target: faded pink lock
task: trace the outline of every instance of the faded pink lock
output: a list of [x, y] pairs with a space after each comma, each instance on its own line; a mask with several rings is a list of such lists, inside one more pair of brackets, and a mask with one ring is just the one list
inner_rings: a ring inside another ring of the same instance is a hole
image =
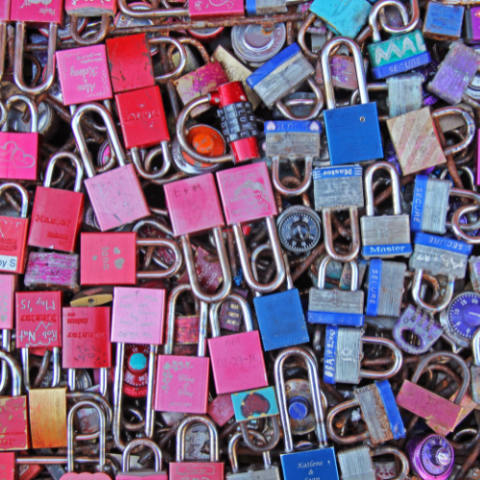
[[[277, 212], [273, 191], [268, 170], [265, 161], [233, 168], [216, 173], [218, 185], [227, 224], [232, 225], [241, 265], [247, 284], [254, 290], [261, 293], [267, 293], [276, 290], [283, 282], [285, 278], [285, 267], [283, 261], [282, 253], [274, 218]], [[262, 285], [254, 278], [242, 229], [242, 223], [255, 221], [265, 219], [276, 269], [276, 276], [270, 283]]]
[[[112, 118], [107, 110], [102, 106], [96, 103], [83, 105], [76, 110], [72, 118], [72, 129], [88, 178], [84, 182], [101, 231], [107, 231], [138, 220], [151, 214], [133, 164], [126, 164], [125, 154], [114, 126]], [[97, 176], [81, 128], [81, 119], [86, 112], [95, 112], [101, 116], [105, 124], [110, 142], [115, 152], [119, 167], [101, 174]]]
[[[218, 302], [224, 299], [230, 292], [232, 284], [232, 277], [221, 228], [224, 222], [214, 178], [212, 174], [205, 174], [164, 185], [165, 196], [168, 210], [172, 224], [174, 235], [181, 238], [182, 246], [189, 279], [192, 287], [192, 293], [200, 300], [207, 303]], [[223, 285], [217, 293], [207, 294], [202, 291], [197, 274], [189, 235], [203, 233], [212, 229], [223, 278]]]

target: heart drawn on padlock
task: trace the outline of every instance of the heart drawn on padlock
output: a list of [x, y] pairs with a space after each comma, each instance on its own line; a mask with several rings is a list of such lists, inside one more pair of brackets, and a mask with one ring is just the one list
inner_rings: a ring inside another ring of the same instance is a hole
[[102, 472], [97, 472], [93, 473], [83, 472], [79, 474], [74, 472], [70, 472], [63, 475], [59, 480], [111, 480], [111, 478], [106, 474]]

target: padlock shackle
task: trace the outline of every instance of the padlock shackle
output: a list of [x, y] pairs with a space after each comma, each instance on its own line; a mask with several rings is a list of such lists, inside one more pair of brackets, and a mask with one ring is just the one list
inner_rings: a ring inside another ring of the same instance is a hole
[[373, 178], [375, 172], [382, 169], [387, 171], [390, 174], [392, 194], [391, 194], [393, 206], [393, 215], [402, 215], [400, 181], [397, 172], [394, 167], [390, 163], [383, 161], [374, 163], [367, 168], [364, 179], [365, 203], [366, 216], [375, 216], [374, 210], [375, 204], [374, 205]]
[[275, 189], [282, 195], [288, 197], [298, 196], [308, 191], [311, 185], [312, 179], [313, 157], [309, 156], [305, 157], [305, 164], [303, 178], [300, 184], [295, 188], [290, 188], [283, 185], [280, 176], [280, 157], [275, 155], [272, 159], [272, 182]]
[[400, 472], [394, 477], [389, 480], [404, 480], [409, 473], [410, 469], [410, 465], [407, 456], [403, 452], [396, 448], [391, 446], [383, 446], [370, 451], [370, 456], [372, 457], [384, 455], [391, 454], [398, 458], [400, 462]]
[[[150, 151], [149, 154], [154, 153], [149, 157], [147, 156], [145, 160], [145, 168], [140, 157], [139, 147], [132, 147], [130, 150], [132, 158], [132, 161], [139, 176], [148, 180], [156, 180], [165, 176], [169, 169], [172, 163], [172, 156], [168, 141], [164, 139], [161, 144]], [[149, 160], [149, 165], [153, 158], [159, 154], [160, 152], [163, 157], [163, 161], [162, 168], [151, 173], [146, 170], [147, 166], [147, 157]]]
[[303, 22], [298, 32], [297, 37], [297, 42], [301, 48], [306, 57], [312, 62], [318, 61], [318, 53], [315, 53], [307, 46], [305, 38], [308, 28], [319, 18], [314, 13], [310, 12]]
[[132, 452], [134, 448], [142, 446], [149, 448], [153, 452], [155, 460], [155, 472], [159, 474], [162, 470], [163, 464], [162, 453], [160, 448], [153, 440], [146, 438], [139, 438], [133, 440], [128, 443], [122, 455], [122, 473], [126, 473], [130, 472], [130, 457]]
[[454, 145], [444, 147], [443, 151], [445, 156], [450, 156], [460, 152], [468, 147], [474, 139], [476, 131], [475, 122], [472, 116], [466, 111], [460, 107], [456, 106], [447, 106], [432, 112], [432, 119], [438, 120], [434, 122], [434, 131], [436, 128], [436, 123], [439, 125], [438, 121], [440, 118], [451, 115], [458, 115], [462, 117], [465, 122], [467, 129], [467, 133], [464, 139], [460, 142]]
[[20, 396], [22, 392], [22, 370], [20, 365], [11, 353], [7, 352], [0, 348], [0, 360], [4, 361], [8, 366], [12, 377], [11, 384], [12, 392], [12, 396], [15, 397]]
[[472, 342], [471, 340], [473, 359], [473, 365], [478, 366], [480, 366], [480, 328], [476, 330], [476, 331], [472, 337]]
[[[180, 41], [172, 37], [168, 37], [162, 36], [163, 37], [148, 38], [149, 45], [168, 44], [172, 44], [171, 48], [175, 48], [179, 51], [180, 59], [179, 64], [173, 72], [162, 74], [164, 75], [155, 76], [155, 82], [159, 84], [165, 83], [169, 80], [173, 79], [179, 76], [183, 71], [185, 67], [187, 58], [185, 49]], [[148, 10], [149, 13], [152, 13], [152, 10]]]
[[[200, 55], [205, 64], [212, 63], [212, 61], [206, 49], [200, 41], [194, 38], [188, 37], [183, 37], [175, 39], [182, 44], [186, 44], [195, 47]], [[173, 64], [173, 55], [174, 47], [170, 46], [167, 52], [168, 57], [170, 62]]]
[[349, 445], [354, 444], [365, 441], [370, 438], [370, 434], [367, 429], [364, 433], [354, 435], [346, 436], [340, 436], [335, 432], [334, 423], [334, 419], [336, 415], [346, 410], [360, 406], [360, 404], [357, 397], [356, 397], [345, 402], [339, 404], [333, 407], [328, 413], [326, 421], [326, 426], [329, 438], [330, 438], [336, 443], [344, 445]]
[[110, 114], [106, 108], [98, 103], [89, 103], [82, 105], [76, 109], [71, 121], [71, 126], [82, 161], [88, 178], [92, 178], [96, 175], [96, 171], [81, 128], [81, 122], [83, 115], [89, 112], [94, 112], [101, 116], [106, 127], [107, 135], [115, 153], [119, 166], [126, 166], [126, 159], [124, 151], [115, 128], [113, 120]]
[[325, 103], [323, 93], [321, 88], [312, 78], [308, 78], [307, 81], [315, 96], [313, 107], [312, 111], [304, 116], [300, 116], [294, 115], [288, 107], [284, 104], [282, 100], [278, 100], [275, 105], [283, 116], [287, 119], [293, 121], [309, 121], [317, 119], [321, 112], [323, 108]]
[[24, 48], [26, 24], [23, 22], [16, 22], [15, 35], [14, 76], [14, 80], [16, 85], [23, 93], [34, 96], [41, 94], [49, 90], [53, 84], [55, 77], [55, 65], [56, 57], [55, 55], [57, 39], [58, 25], [54, 23], [49, 23], [49, 28], [47, 52], [47, 61], [45, 79], [40, 85], [30, 87], [25, 84], [23, 72], [24, 60]]
[[[368, 92], [379, 92], [388, 91], [388, 84], [385, 82], [377, 82], [373, 83], [368, 83], [367, 88]], [[350, 106], [357, 105], [359, 101], [359, 90], [357, 89], [353, 91], [353, 92], [350, 98]], [[386, 121], [390, 118], [389, 115], [379, 115], [378, 118], [380, 122]], [[397, 3], [398, 3], [398, 0], [391, 0]]]
[[185, 418], [179, 423], [176, 435], [176, 462], [180, 463], [185, 461], [185, 439], [188, 426], [200, 423], [206, 426], [209, 432], [209, 462], [219, 462], [219, 438], [217, 429], [215, 424], [208, 416], [202, 415], [190, 415]]
[[333, 50], [343, 45], [347, 47], [352, 54], [354, 61], [361, 104], [365, 104], [369, 103], [369, 97], [367, 88], [366, 77], [364, 69], [362, 56], [359, 46], [352, 40], [345, 37], [334, 37], [324, 45], [321, 55], [321, 62], [324, 81], [324, 85], [327, 109], [331, 110], [336, 108], [335, 93], [334, 95], [333, 80], [330, 64], [330, 56], [333, 52]]
[[395, 342], [386, 338], [366, 336], [363, 336], [362, 342], [376, 345], [380, 345], [389, 349], [393, 352], [394, 358], [394, 362], [391, 367], [384, 371], [377, 371], [364, 369], [360, 368], [360, 376], [362, 379], [381, 380], [385, 380], [391, 378], [399, 372], [403, 365], [403, 356], [402, 352]]
[[183, 264], [182, 252], [180, 248], [174, 240], [163, 238], [137, 238], [136, 243], [137, 247], [162, 247], [167, 248], [173, 252], [175, 258], [173, 264], [164, 270], [157, 270], [137, 271], [136, 276], [137, 280], [150, 279], [160, 279], [169, 278], [177, 274], [180, 270]]
[[[384, 10], [380, 11], [379, 18], [382, 27], [385, 32], [392, 34], [401, 34], [408, 33], [414, 30], [417, 26], [420, 20], [420, 10], [418, 0], [410, 0], [410, 10], [411, 16], [408, 20], [408, 13], [405, 21], [405, 16], [403, 10], [400, 6], [405, 7], [400, 1], [396, 6], [401, 12], [404, 23], [407, 23], [402, 27], [389, 26], [386, 20], [386, 16]], [[442, 4], [448, 3], [448, 0], [446, 2], [442, 0]]]
[[[232, 472], [230, 473], [236, 474], [240, 471], [238, 463], [237, 451], [239, 440], [243, 438], [242, 432], [235, 432], [228, 442], [228, 456], [231, 467]], [[248, 432], [251, 435], [258, 441], [265, 445], [267, 443], [265, 437], [258, 431], [253, 429], [249, 429]], [[272, 465], [271, 462], [271, 456], [269, 451], [262, 453], [264, 464], [265, 470], [270, 469]]]
[[451, 227], [453, 231], [457, 238], [462, 240], [470, 244], [476, 245], [480, 244], [480, 236], [470, 236], [464, 233], [462, 226], [460, 222], [462, 216], [469, 213], [478, 212], [480, 205], [466, 205], [461, 207], [456, 210], [451, 220]]
[[[22, 347], [21, 350], [21, 357], [22, 365], [23, 381], [26, 391], [30, 393], [31, 387], [30, 376], [29, 347]], [[60, 357], [61, 359], [60, 347], [53, 347], [53, 359], [52, 378], [50, 387], [53, 388], [57, 387], [59, 385], [61, 378], [61, 366]], [[48, 361], [46, 367], [48, 368], [50, 357], [48, 357]]]
[[80, 192], [82, 185], [84, 173], [83, 165], [79, 158], [71, 152], [65, 151], [63, 152], [59, 152], [52, 156], [47, 165], [43, 187], [51, 188], [52, 181], [54, 169], [58, 160], [65, 158], [71, 160], [76, 171], [76, 174], [74, 188], [73, 192]]
[[[22, 102], [26, 104], [29, 110], [30, 116], [30, 125], [31, 123], [30, 133], [38, 133], [38, 108], [36, 104], [33, 100], [26, 96], [21, 94], [16, 94], [8, 98], [6, 102], [6, 106], [7, 116], [10, 109], [14, 102]], [[8, 131], [7, 121], [3, 123], [2, 131]]]
[[20, 194], [22, 202], [21, 203], [21, 208], [19, 218], [27, 218], [28, 210], [28, 202], [29, 204], [28, 194], [27, 190], [21, 185], [16, 183], [11, 182], [7, 182], [0, 185], [0, 198], [3, 193], [7, 190], [12, 188], [17, 190]]
[[7, 45], [7, 31], [8, 21], [0, 21], [0, 82], [2, 81], [5, 70], [5, 65]]
[[160, 9], [134, 10], [127, 4], [127, 0], [118, 0], [118, 6], [121, 12], [126, 15], [130, 17], [137, 18], [154, 18], [177, 17], [189, 17], [189, 9], [182, 8]]
[[178, 117], [176, 127], [176, 134], [182, 150], [192, 158], [200, 162], [212, 164], [217, 164], [221, 163], [234, 162], [234, 157], [232, 153], [216, 156], [208, 157], [197, 152], [188, 143], [186, 131], [186, 124], [191, 112], [197, 107], [201, 105], [208, 104], [210, 105], [210, 94], [195, 98], [185, 105]]
[[[414, 28], [410, 28], [410, 30], [404, 30], [408, 24], [408, 15], [406, 18], [404, 14], [406, 9], [405, 10], [398, 8], [398, 3], [393, 0], [382, 0], [374, 4], [374, 5], [370, 11], [368, 18], [368, 23], [371, 29], [372, 33], [372, 39], [373, 43], [377, 43], [382, 41], [380, 31], [380, 27], [378, 21], [378, 17], [382, 9], [387, 6], [396, 7], [399, 11], [402, 17], [405, 26], [398, 29], [398, 33], [406, 33]], [[414, 26], [418, 23], [419, 18], [419, 14], [418, 3], [417, 6], [417, 20]]]
[[[334, 259], [327, 255], [322, 259], [318, 268], [317, 283], [317, 289], [325, 289], [326, 272], [328, 264]], [[354, 292], [358, 290], [359, 271], [357, 262], [353, 260], [348, 261], [351, 268], [351, 276], [350, 291]]]
[[94, 35], [90, 35], [83, 37], [80, 34], [78, 30], [78, 25], [79, 15], [74, 13], [70, 13], [70, 34], [73, 40], [77, 45], [86, 46], [91, 46], [95, 45], [104, 41], [106, 37], [110, 30], [110, 14], [106, 13], [101, 13], [101, 21], [100, 26], [98, 30]]
[[239, 305], [245, 325], [246, 332], [250, 332], [254, 331], [254, 327], [253, 323], [252, 314], [248, 301], [243, 297], [235, 293], [230, 293], [225, 299], [220, 302], [210, 304], [210, 323], [212, 338], [220, 337], [221, 335], [220, 327], [219, 322], [219, 311], [224, 302], [233, 301]]
[[[108, 382], [108, 367], [101, 367], [100, 370], [99, 394], [103, 397], [107, 396], [106, 395]], [[76, 369], [68, 368], [68, 374], [67, 383], [70, 391], [73, 392], [76, 390]]]
[[[160, 178], [158, 184], [155, 180], [151, 180], [152, 182], [160, 185], [164, 185], [164, 181], [162, 179], [169, 170], [173, 161], [173, 156], [171, 152], [171, 147], [169, 141], [161, 142], [160, 146], [155, 147], [148, 151], [144, 161], [145, 167], [143, 171], [150, 175], [149, 171], [150, 171], [152, 167], [151, 165], [153, 161], [157, 155], [162, 154], [163, 158], [163, 162], [162, 166], [157, 173]], [[139, 170], [137, 167], [137, 171], [141, 177], [143, 175]], [[165, 148], [164, 143], [166, 142], [166, 149]], [[136, 168], [135, 159], [133, 159]]]
[[253, 451], [257, 453], [263, 453], [270, 452], [274, 448], [275, 448], [279, 441], [281, 436], [279, 419], [277, 415], [269, 417], [266, 417], [266, 421], [270, 420], [272, 423], [272, 435], [269, 441], [264, 444], [263, 446], [255, 445], [250, 438], [250, 433], [252, 430], [248, 428], [248, 421], [243, 421], [237, 422], [240, 426], [241, 431], [245, 445]]
[[328, 446], [327, 433], [325, 426], [325, 417], [322, 403], [317, 364], [312, 353], [304, 348], [300, 347], [290, 347], [280, 352], [275, 360], [274, 369], [275, 386], [281, 422], [284, 433], [285, 453], [292, 453], [294, 450], [294, 446], [289, 416], [287, 408], [287, 402], [285, 390], [285, 382], [283, 370], [285, 362], [289, 357], [294, 356], [301, 357], [305, 363], [307, 370], [309, 383], [312, 396], [312, 401], [315, 419], [315, 430], [319, 444], [319, 448], [325, 448]]
[[450, 303], [453, 297], [455, 285], [455, 277], [449, 275], [445, 291], [442, 300], [434, 305], [429, 304], [424, 301], [421, 295], [421, 290], [423, 274], [423, 269], [415, 269], [412, 286], [411, 289], [412, 297], [417, 306], [429, 313], [434, 314], [446, 309]]
[[[132, 228], [132, 232], [138, 232], [144, 227], [151, 227], [163, 233], [168, 236], [173, 237], [173, 232], [170, 227], [161, 223], [161, 222], [153, 218], [145, 218], [147, 219], [142, 219], [135, 223]], [[152, 213], [154, 213], [152, 207]]]
[[359, 221], [358, 218], [358, 210], [356, 206], [351, 206], [347, 208], [349, 211], [351, 239], [350, 251], [345, 254], [340, 254], [335, 250], [332, 227], [333, 219], [333, 210], [337, 211], [340, 209], [334, 209], [326, 208], [322, 209], [322, 215], [324, 231], [324, 244], [328, 255], [334, 260], [338, 262], [347, 262], [354, 261], [358, 256], [361, 247]]

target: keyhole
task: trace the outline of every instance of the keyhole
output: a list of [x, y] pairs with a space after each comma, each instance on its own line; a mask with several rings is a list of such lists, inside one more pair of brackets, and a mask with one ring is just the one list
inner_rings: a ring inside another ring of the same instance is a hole
[[363, 122], [365, 122], [365, 118], [363, 115], [361, 118], [360, 116], [360, 121]]

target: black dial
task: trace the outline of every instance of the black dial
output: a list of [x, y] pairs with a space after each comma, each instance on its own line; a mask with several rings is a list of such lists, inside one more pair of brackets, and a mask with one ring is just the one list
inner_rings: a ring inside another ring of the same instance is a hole
[[293, 252], [300, 253], [306, 252], [314, 248], [320, 240], [321, 236], [321, 222], [320, 218], [316, 212], [309, 208], [304, 206], [292, 206], [283, 212], [279, 217], [277, 223], [280, 241], [283, 247], [288, 250]]

